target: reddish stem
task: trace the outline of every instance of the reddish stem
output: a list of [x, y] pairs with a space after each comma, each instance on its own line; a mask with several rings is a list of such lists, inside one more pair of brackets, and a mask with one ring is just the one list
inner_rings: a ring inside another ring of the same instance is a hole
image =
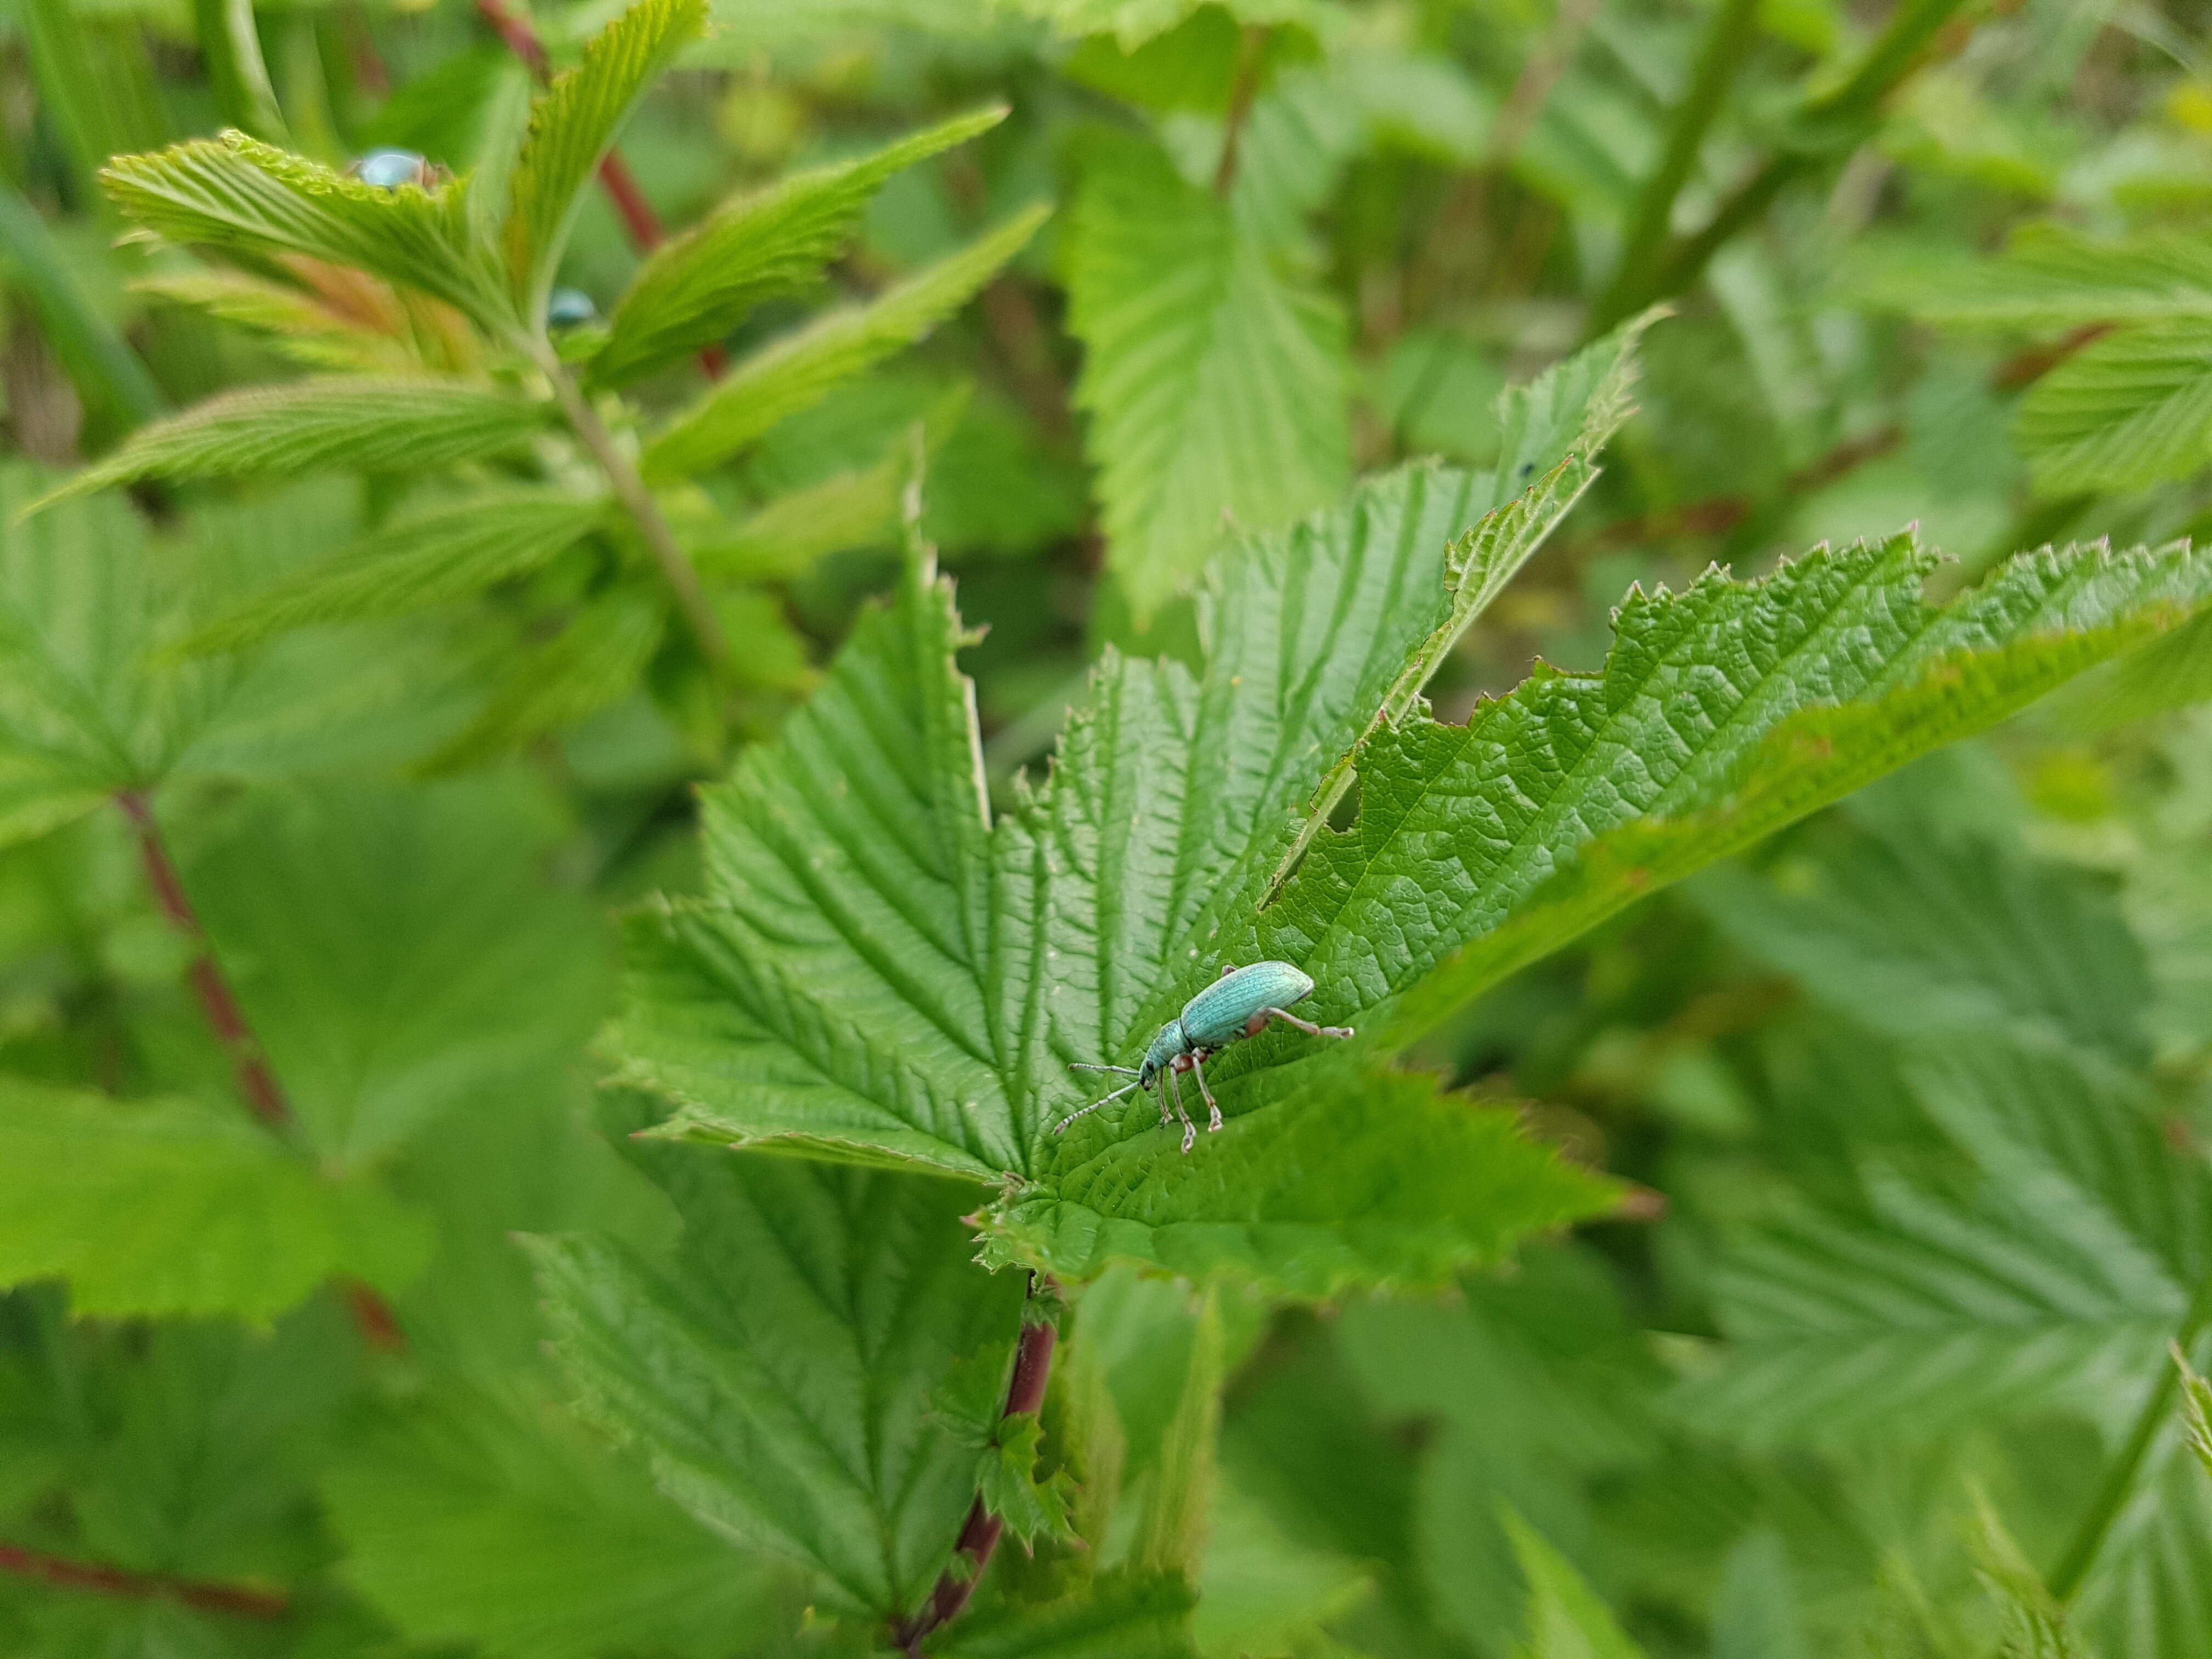
[[282, 1618], [289, 1609], [289, 1599], [283, 1593], [243, 1585], [198, 1582], [79, 1562], [0, 1542], [0, 1570], [60, 1586], [130, 1597], [167, 1597], [202, 1610], [265, 1620]]
[[[950, 1565], [934, 1585], [929, 1600], [915, 1617], [894, 1628], [893, 1641], [913, 1659], [920, 1659], [923, 1638], [956, 1618], [968, 1603], [995, 1550], [1004, 1528], [1001, 1518], [988, 1512], [980, 1494], [972, 1504], [955, 1547], [955, 1558], [966, 1557], [969, 1565], [957, 1574]], [[1024, 1323], [1002, 1418], [1040, 1410], [1047, 1387], [1056, 1338], [1056, 1327], [1050, 1322]], [[1029, 1294], [1035, 1296], [1034, 1276]]]
[[[169, 856], [147, 798], [141, 792], [126, 790], [117, 793], [116, 802], [136, 829], [143, 866], [165, 915], [187, 939], [195, 954], [186, 974], [209, 1024], [229, 1055], [241, 1094], [258, 1121], [279, 1133], [291, 1126], [294, 1115], [216, 958], [210, 941]], [[357, 1328], [371, 1346], [387, 1352], [403, 1351], [406, 1342], [391, 1306], [368, 1285], [349, 1279], [343, 1283], [348, 1304]]]
[[144, 870], [166, 915], [185, 935], [195, 953], [187, 974], [209, 1024], [231, 1058], [240, 1091], [255, 1117], [275, 1130], [289, 1125], [291, 1112], [232, 992], [216, 962], [203, 926], [184, 890], [144, 794], [136, 791], [120, 791], [116, 801], [136, 828]]

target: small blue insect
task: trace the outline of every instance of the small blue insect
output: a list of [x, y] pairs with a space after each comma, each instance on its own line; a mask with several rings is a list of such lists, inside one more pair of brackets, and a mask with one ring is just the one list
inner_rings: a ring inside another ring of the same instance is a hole
[[596, 320], [599, 314], [592, 299], [579, 289], [564, 287], [553, 289], [549, 295], [546, 317], [549, 328], [556, 331], [577, 327]]
[[1271, 960], [1241, 967], [1224, 965], [1221, 977], [1188, 1001], [1179, 1016], [1163, 1026], [1150, 1045], [1139, 1068], [1075, 1061], [1072, 1068], [1119, 1073], [1135, 1079], [1059, 1121], [1052, 1132], [1059, 1135], [1078, 1119], [1133, 1091], [1150, 1089], [1166, 1079], [1158, 1099], [1161, 1127], [1171, 1127], [1168, 1100], [1183, 1125], [1182, 1152], [1188, 1155], [1195, 1142], [1196, 1127], [1183, 1108], [1177, 1079], [1184, 1072], [1192, 1073], [1210, 1113], [1209, 1133], [1223, 1128], [1221, 1111], [1204, 1078], [1201, 1061], [1220, 1048], [1261, 1032], [1272, 1020], [1279, 1020], [1313, 1036], [1346, 1039], [1355, 1035], [1351, 1028], [1322, 1027], [1289, 1013], [1287, 1008], [1311, 994], [1315, 982], [1297, 966]]
[[370, 150], [353, 162], [349, 171], [362, 182], [378, 189], [395, 190], [406, 184], [428, 187], [433, 178], [431, 167], [422, 155], [408, 149], [381, 148]]

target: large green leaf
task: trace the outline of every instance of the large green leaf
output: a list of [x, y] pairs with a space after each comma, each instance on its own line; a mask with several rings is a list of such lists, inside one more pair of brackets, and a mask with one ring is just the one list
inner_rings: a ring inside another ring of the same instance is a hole
[[141, 428], [111, 456], [76, 474], [36, 506], [143, 479], [294, 475], [329, 469], [414, 472], [445, 466], [515, 447], [544, 423], [540, 408], [504, 392], [450, 380], [336, 376], [224, 393], [169, 419]]
[[324, 1178], [237, 1111], [185, 1103], [127, 1103], [0, 1081], [0, 1285], [55, 1276], [67, 1280], [75, 1311], [94, 1316], [234, 1315], [263, 1322], [295, 1304], [325, 1279], [342, 1273], [392, 1290], [422, 1267], [431, 1241], [422, 1219], [366, 1181]]
[[1093, 418], [1089, 436], [1111, 561], [1139, 613], [1146, 614], [1194, 577], [1227, 530], [1269, 531], [1338, 499], [1350, 474], [1349, 368], [1343, 319], [1331, 301], [1209, 195], [1184, 183], [1164, 153], [1143, 140], [1102, 139], [1087, 159], [1067, 237], [1070, 325], [1087, 349], [1076, 398]]
[[101, 182], [125, 214], [166, 239], [256, 258], [300, 255], [369, 271], [449, 302], [492, 328], [509, 314], [489, 258], [472, 240], [467, 180], [381, 189], [232, 131], [214, 140], [197, 139], [149, 154], [117, 156], [101, 171]]
[[1915, 1094], [1969, 1161], [1970, 1172], [1946, 1180], [1868, 1170], [1863, 1212], [1809, 1212], [1747, 1244], [1724, 1266], [1715, 1290], [1731, 1347], [1720, 1368], [1686, 1386], [1681, 1406], [1700, 1425], [1759, 1445], [1808, 1440], [1926, 1442], [1995, 1413], [2069, 1409], [2116, 1430], [2144, 1399], [2196, 1286], [2212, 1268], [2212, 1176], [2165, 1143], [2139, 1086], [2063, 1051], [2024, 1049], [1989, 1036], [1953, 1034], [1912, 1063]]
[[257, 791], [196, 836], [182, 860], [185, 882], [241, 1003], [313, 1146], [328, 1160], [343, 1164], [382, 1155], [488, 1089], [518, 1079], [548, 1079], [573, 1062], [602, 1004], [605, 970], [599, 924], [586, 905], [548, 886], [537, 865], [556, 829], [543, 803], [512, 779], [456, 783], [432, 790], [333, 784]]
[[2124, 330], [2093, 342], [2039, 379], [2021, 402], [2014, 432], [2042, 486], [2053, 492], [2140, 488], [2165, 479], [2191, 477], [2212, 461], [2212, 315], [2201, 315]]
[[684, 235], [665, 243], [648, 258], [613, 313], [607, 343], [592, 357], [589, 371], [599, 383], [619, 386], [721, 338], [762, 301], [805, 291], [857, 230], [862, 214], [890, 175], [994, 126], [1006, 114], [1000, 107], [952, 118], [862, 156], [805, 171], [723, 206]]
[[592, 175], [607, 153], [636, 100], [683, 46], [702, 29], [708, 11], [703, 0], [640, 0], [587, 42], [580, 64], [556, 78], [534, 106], [526, 137], [510, 177], [510, 208], [503, 232], [509, 279], [516, 303], [533, 323], [542, 319], [555, 268]]
[[1006, 1372], [1018, 1319], [1019, 1279], [977, 1269], [957, 1213], [974, 1195], [939, 1179], [829, 1168], [793, 1160], [659, 1149], [650, 1163], [685, 1218], [682, 1246], [672, 1268], [656, 1267], [615, 1241], [586, 1236], [531, 1241], [559, 1349], [593, 1416], [644, 1449], [664, 1490], [719, 1531], [818, 1571], [836, 1605], [887, 1619], [917, 1608], [946, 1563], [975, 1492], [975, 1453], [930, 1404], [959, 1361]]
[[725, 1652], [731, 1631], [762, 1628], [773, 1622], [773, 1576], [671, 1505], [640, 1470], [528, 1400], [510, 1401], [457, 1391], [449, 1401], [389, 1413], [352, 1435], [324, 1481], [324, 1496], [346, 1551], [343, 1579], [418, 1644], [470, 1642], [516, 1659], [589, 1659], [609, 1650], [710, 1656]]
[[240, 650], [281, 633], [315, 625], [406, 615], [461, 599], [547, 564], [590, 530], [603, 511], [598, 501], [554, 491], [483, 492], [460, 502], [398, 520], [198, 629], [177, 648], [191, 653]]
[[641, 463], [647, 476], [665, 481], [690, 475], [727, 460], [786, 417], [817, 403], [836, 386], [922, 337], [969, 300], [1025, 245], [1050, 211], [1039, 204], [866, 303], [832, 311], [775, 342], [732, 368], [690, 407], [675, 416], [646, 447]]
[[2159, 232], [2106, 242], [2055, 223], [2028, 225], [2013, 234], [2002, 258], [1976, 262], [1931, 283], [1922, 276], [1899, 289], [1897, 296], [1913, 313], [1936, 322], [2021, 329], [2050, 329], [2212, 317], [2212, 240], [2199, 234]]

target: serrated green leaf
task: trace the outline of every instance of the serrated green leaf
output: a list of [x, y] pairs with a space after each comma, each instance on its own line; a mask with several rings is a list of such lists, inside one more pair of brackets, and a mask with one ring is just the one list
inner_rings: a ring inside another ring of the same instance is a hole
[[1261, 920], [1264, 947], [1359, 988], [1343, 1012], [1420, 982], [1394, 1011], [1398, 1035], [1424, 1030], [1480, 991], [1645, 894], [1733, 853], [1923, 753], [1987, 727], [2075, 675], [2179, 623], [2212, 592], [2212, 558], [2182, 546], [2115, 555], [2098, 546], [2020, 556], [1948, 607], [1929, 605], [1920, 589], [1935, 561], [1907, 536], [1813, 554], [1753, 584], [1709, 574], [1683, 594], [1633, 592], [1617, 614], [1615, 645], [1602, 675], [1567, 674], [1545, 667], [1513, 695], [1479, 708], [1464, 728], [1416, 720], [1376, 735], [1362, 766], [1361, 823], [1321, 836], [1283, 896]]
[[1916, 1095], [1974, 1166], [1973, 1179], [1941, 1184], [1869, 1170], [1865, 1214], [1810, 1213], [1751, 1243], [1723, 1266], [1714, 1291], [1733, 1348], [1721, 1369], [1686, 1386], [1680, 1402], [1695, 1422], [1753, 1443], [1884, 1439], [1918, 1443], [1998, 1413], [2069, 1408], [2100, 1422], [2118, 1423], [2138, 1407], [2196, 1285], [2212, 1263], [2212, 1176], [2163, 1141], [2137, 1086], [2057, 1051], [2022, 1050], [1990, 1038], [1954, 1035], [1912, 1062]]
[[407, 790], [391, 786], [326, 784], [256, 791], [199, 834], [180, 860], [187, 890], [308, 1139], [325, 1161], [343, 1165], [385, 1155], [483, 1091], [514, 1080], [556, 1077], [575, 1060], [605, 996], [603, 935], [590, 907], [548, 886], [537, 866], [552, 831], [544, 805], [513, 778]]
[[466, 179], [380, 189], [232, 131], [214, 140], [196, 139], [149, 154], [116, 156], [101, 170], [101, 183], [124, 214], [169, 240], [262, 258], [299, 255], [367, 270], [450, 303], [488, 327], [497, 328], [507, 313], [490, 263], [473, 239]]
[[112, 455], [76, 474], [28, 510], [139, 479], [295, 475], [331, 469], [421, 472], [514, 448], [544, 424], [539, 407], [496, 390], [435, 379], [389, 380], [344, 375], [223, 393], [172, 418], [141, 428]]
[[675, 1272], [658, 1270], [613, 1241], [572, 1237], [530, 1242], [559, 1349], [594, 1417], [640, 1445], [665, 1491], [719, 1531], [819, 1571], [836, 1602], [866, 1614], [889, 1618], [918, 1607], [946, 1561], [975, 1493], [975, 1458], [954, 1429], [933, 1417], [927, 1403], [957, 1357], [1010, 1346], [1018, 1320], [1019, 1281], [976, 1269], [957, 1213], [973, 1196], [942, 1181], [776, 1159], [667, 1149], [650, 1161], [686, 1221]]
[[1819, 844], [1817, 858], [1794, 861], [1778, 882], [1724, 868], [1695, 884], [1695, 897], [1735, 941], [1862, 1027], [1906, 1041], [1962, 1031], [2001, 1034], [2023, 1042], [2071, 1045], [2136, 1068], [2152, 1057], [2143, 1018], [2152, 996], [2147, 963], [2109, 888], [2084, 872], [1917, 823], [1830, 836]]
[[2136, 1483], [2135, 1493], [2116, 1520], [2069, 1614], [2082, 1648], [2106, 1659], [2206, 1659], [2212, 1652], [2212, 1628], [2203, 1611], [2212, 1598], [2212, 1476], [2181, 1449], [2171, 1431], [2160, 1437]]
[[667, 481], [705, 470], [732, 457], [785, 417], [813, 404], [839, 384], [920, 338], [968, 301], [1030, 240], [1051, 210], [1042, 203], [1024, 210], [957, 252], [909, 276], [867, 303], [832, 311], [778, 340], [736, 366], [688, 410], [675, 416], [646, 447], [640, 465], [649, 477]]
[[751, 308], [766, 300], [805, 291], [854, 234], [869, 203], [891, 174], [991, 128], [1006, 116], [1002, 106], [957, 117], [858, 158], [807, 170], [726, 204], [684, 235], [665, 243], [650, 255], [613, 313], [609, 340], [592, 361], [591, 376], [601, 385], [620, 386], [727, 335]]
[[635, 689], [665, 635], [667, 616], [659, 596], [629, 586], [601, 595], [569, 618], [560, 632], [510, 666], [474, 720], [423, 763], [428, 773], [454, 771], [481, 763], [606, 708]]
[[0, 1165], [7, 1191], [0, 1194], [0, 1280], [11, 1285], [52, 1276], [67, 1280], [75, 1311], [94, 1316], [231, 1315], [263, 1322], [295, 1304], [325, 1279], [343, 1273], [392, 1290], [422, 1269], [432, 1243], [424, 1222], [369, 1182], [323, 1178], [235, 1111], [185, 1103], [132, 1103], [0, 1081]]
[[589, 1659], [607, 1650], [723, 1654], [732, 1630], [763, 1629], [774, 1622], [772, 1574], [668, 1504], [642, 1473], [532, 1401], [507, 1401], [450, 1389], [447, 1398], [387, 1413], [356, 1428], [323, 1479], [322, 1491], [332, 1526], [347, 1551], [340, 1571], [346, 1583], [418, 1644], [469, 1643], [516, 1659]]
[[930, 1643], [927, 1650], [945, 1659], [1196, 1659], [1189, 1629], [1194, 1597], [1183, 1579], [1121, 1571], [1100, 1575], [1078, 1595], [1038, 1607], [1000, 1607], [965, 1614]]
[[1893, 297], [1914, 314], [1938, 323], [2026, 329], [2062, 329], [2099, 324], [2212, 318], [2212, 240], [2199, 234], [2160, 232], [2114, 240], [2099, 240], [2061, 224], [2030, 224], [2013, 233], [2002, 258], [1971, 264], [1934, 283], [1921, 278], [1897, 285]]
[[192, 309], [250, 331], [291, 359], [317, 368], [385, 374], [410, 367], [409, 356], [394, 337], [342, 316], [301, 290], [239, 272], [208, 270], [158, 275], [140, 279], [133, 288], [153, 298]]
[[1018, 1413], [999, 1419], [992, 1443], [979, 1458], [976, 1490], [988, 1511], [1001, 1519], [1008, 1533], [1027, 1544], [1043, 1538], [1066, 1541], [1076, 1538], [1070, 1521], [1074, 1485], [1065, 1471], [1055, 1471], [1042, 1483], [1036, 1478], [1042, 1432], [1042, 1418], [1036, 1413]]
[[503, 234], [510, 288], [517, 304], [533, 325], [542, 319], [552, 276], [589, 179], [608, 151], [637, 98], [706, 23], [705, 0], [639, 0], [587, 42], [580, 64], [556, 77], [532, 107], [529, 129], [510, 179], [510, 207]]
[[1144, 140], [1102, 138], [1087, 161], [1067, 236], [1070, 326], [1087, 351], [1075, 398], [1093, 417], [1089, 436], [1112, 564], [1140, 617], [1193, 579], [1227, 531], [1267, 532], [1338, 499], [1350, 477], [1349, 368], [1343, 318], [1330, 299], [1237, 223], [1224, 205], [1183, 182], [1164, 152]]
[[1643, 1659], [1642, 1650], [1624, 1634], [1613, 1615], [1571, 1564], [1522, 1517], [1509, 1509], [1502, 1517], [1528, 1589], [1525, 1638], [1517, 1650], [1518, 1659]]
[[2139, 489], [2166, 479], [2191, 477], [2212, 461], [2212, 314], [2128, 329], [2095, 340], [2040, 378], [2021, 402], [2014, 434], [2042, 489], [2051, 492]]
[[1997, 1606], [2002, 1630], [1999, 1649], [2000, 1659], [2083, 1659], [2083, 1650], [2074, 1639], [2064, 1607], [2054, 1597], [1984, 1493], [1975, 1492], [1976, 1524], [1971, 1544], [1978, 1576], [1987, 1594]]
[[477, 494], [456, 504], [409, 516], [380, 529], [195, 631], [172, 649], [180, 654], [235, 652], [277, 635], [306, 627], [403, 616], [462, 599], [547, 564], [590, 530], [603, 511], [596, 501], [551, 491]]
[[1122, 1054], [1218, 969], [1228, 920], [1248, 915], [1326, 756], [1350, 749], [1413, 651], [1448, 617], [1446, 549], [1486, 508], [1496, 481], [1418, 467], [1370, 487], [1339, 514], [1252, 549], [1226, 565], [1205, 611], [1214, 649], [1201, 684], [1173, 669], [1109, 659], [1048, 787], [992, 832], [981, 795], [967, 691], [950, 661], [963, 635], [938, 590], [915, 572], [892, 611], [866, 617], [825, 687], [777, 744], [753, 748], [708, 802], [710, 903], [639, 915], [631, 926], [629, 1008], [608, 1038], [628, 1077], [680, 1103], [673, 1132], [727, 1140], [773, 1139], [830, 1156], [910, 1158], [977, 1177], [1013, 1169], [1035, 1178], [1000, 1218], [1018, 1249], [1075, 1278], [1127, 1255], [1198, 1273], [1231, 1266], [1316, 1296], [1359, 1279], [1427, 1279], [1605, 1200], [1605, 1190], [1516, 1136], [1508, 1114], [1470, 1111], [1416, 1078], [1373, 1079], [1350, 1065], [1295, 1092], [1255, 1085], [1227, 1111], [1284, 1107], [1185, 1161], [1160, 1158], [1174, 1139], [1148, 1133], [1121, 1142], [1091, 1119], [1060, 1144], [1043, 1131], [1083, 1102], [1061, 1061]]

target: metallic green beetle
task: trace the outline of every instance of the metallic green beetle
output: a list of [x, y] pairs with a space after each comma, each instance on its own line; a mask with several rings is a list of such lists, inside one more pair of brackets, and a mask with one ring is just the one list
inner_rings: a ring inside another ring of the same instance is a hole
[[1178, 1017], [1164, 1025], [1151, 1044], [1139, 1068], [1075, 1061], [1073, 1068], [1120, 1073], [1135, 1079], [1058, 1122], [1052, 1133], [1059, 1135], [1078, 1119], [1133, 1091], [1152, 1089], [1164, 1077], [1158, 1100], [1162, 1127], [1171, 1127], [1169, 1100], [1184, 1127], [1181, 1150], [1188, 1155], [1195, 1141], [1196, 1128], [1182, 1103], [1178, 1079], [1186, 1070], [1193, 1074], [1210, 1113], [1209, 1133], [1224, 1127], [1219, 1107], [1205, 1080], [1201, 1061], [1223, 1047], [1260, 1033], [1273, 1020], [1279, 1020], [1311, 1036], [1345, 1039], [1355, 1035], [1351, 1028], [1322, 1027], [1287, 1012], [1287, 1007], [1310, 994], [1315, 982], [1292, 964], [1269, 960], [1242, 967], [1225, 965], [1221, 977], [1189, 1000]]

